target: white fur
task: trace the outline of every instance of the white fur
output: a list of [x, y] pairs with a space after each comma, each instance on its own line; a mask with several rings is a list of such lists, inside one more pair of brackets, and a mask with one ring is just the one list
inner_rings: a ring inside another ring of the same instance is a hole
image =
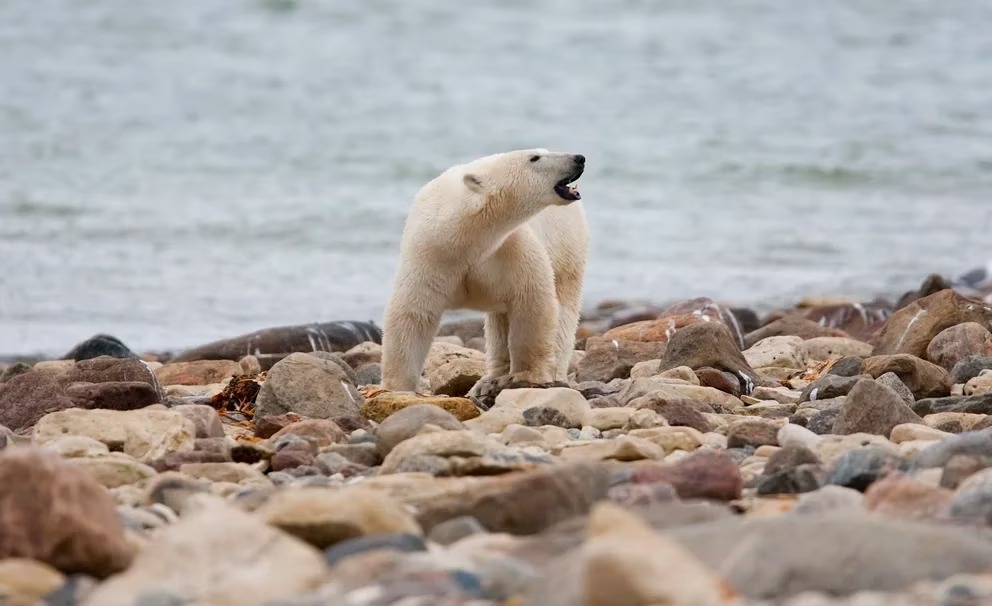
[[564, 380], [574, 346], [588, 247], [588, 231], [581, 203], [565, 201], [554, 192], [554, 185], [575, 171], [575, 155], [538, 149], [496, 154], [450, 168], [424, 186], [416, 195], [402, 235], [400, 258], [390, 302], [386, 308], [383, 335], [383, 387], [398, 391], [414, 391], [444, 310], [471, 309], [486, 311], [487, 379], [512, 374], [514, 378], [535, 383]]

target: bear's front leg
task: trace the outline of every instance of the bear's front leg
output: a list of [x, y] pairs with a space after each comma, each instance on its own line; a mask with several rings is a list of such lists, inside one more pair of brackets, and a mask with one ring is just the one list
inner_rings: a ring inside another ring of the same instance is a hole
[[385, 389], [393, 391], [416, 391], [425, 361], [438, 328], [444, 308], [443, 294], [421, 284], [411, 284], [409, 280], [402, 280], [392, 297], [385, 311], [382, 344], [382, 384]]
[[553, 286], [549, 271], [548, 281], [552, 296], [547, 296], [548, 290], [543, 286], [524, 290], [528, 294], [513, 303], [509, 313], [509, 330], [510, 372], [511, 382], [538, 384], [549, 384], [555, 379], [554, 362], [558, 317], [556, 300], [553, 294]]

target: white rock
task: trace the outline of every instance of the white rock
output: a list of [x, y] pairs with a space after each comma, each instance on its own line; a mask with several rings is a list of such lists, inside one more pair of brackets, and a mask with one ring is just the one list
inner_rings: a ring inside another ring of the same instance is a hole
[[194, 449], [195, 425], [180, 413], [162, 408], [150, 408], [128, 411], [69, 409], [48, 414], [38, 421], [33, 431], [32, 440], [34, 444], [41, 445], [66, 436], [85, 436], [103, 443], [112, 451], [120, 451], [142, 462], [149, 462], [172, 452], [189, 451]]

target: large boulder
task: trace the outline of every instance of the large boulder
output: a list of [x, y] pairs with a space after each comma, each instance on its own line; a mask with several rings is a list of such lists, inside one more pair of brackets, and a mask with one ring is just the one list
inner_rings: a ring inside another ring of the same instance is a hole
[[733, 335], [723, 323], [707, 322], [688, 326], [676, 332], [669, 341], [667, 348], [659, 366], [658, 372], [664, 372], [682, 366], [686, 366], [694, 370], [705, 367], [709, 367], [729, 372], [755, 383], [758, 379], [754, 369], [748, 364]]
[[919, 358], [924, 358], [931, 341], [945, 329], [967, 322], [974, 322], [986, 328], [992, 327], [992, 306], [964, 296], [953, 290], [946, 289], [913, 302], [897, 311], [889, 318], [876, 339], [873, 355], [910, 354]]

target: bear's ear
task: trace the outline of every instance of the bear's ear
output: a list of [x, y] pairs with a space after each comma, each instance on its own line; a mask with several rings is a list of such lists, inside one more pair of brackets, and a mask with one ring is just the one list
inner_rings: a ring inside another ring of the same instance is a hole
[[466, 174], [463, 179], [464, 182], [467, 188], [472, 191], [478, 193], [483, 193], [483, 185], [481, 180], [476, 175], [472, 174]]

